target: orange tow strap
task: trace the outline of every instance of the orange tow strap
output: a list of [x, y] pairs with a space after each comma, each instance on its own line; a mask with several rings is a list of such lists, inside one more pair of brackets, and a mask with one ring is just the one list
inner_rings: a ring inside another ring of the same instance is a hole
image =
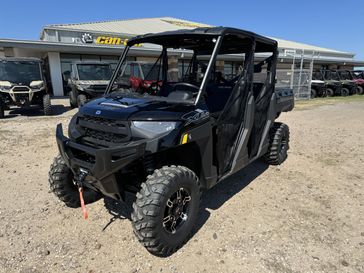
[[86, 209], [86, 207], [83, 196], [83, 188], [81, 187], [79, 187], [79, 191], [80, 199], [81, 206], [84, 219], [88, 219], [88, 213]]

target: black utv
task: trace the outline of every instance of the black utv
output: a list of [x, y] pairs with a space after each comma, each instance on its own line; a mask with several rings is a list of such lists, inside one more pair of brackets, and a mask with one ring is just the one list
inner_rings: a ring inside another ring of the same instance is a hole
[[68, 80], [68, 85], [70, 89], [69, 96], [70, 100], [70, 104], [73, 108], [82, 106], [89, 100], [102, 96], [105, 92], [112, 74], [112, 69], [110, 64], [105, 62], [93, 61], [82, 62], [78, 62], [72, 63], [72, 67], [71, 76]]
[[[127, 191], [136, 194], [131, 217], [135, 234], [148, 251], [159, 256], [168, 256], [182, 246], [190, 237], [198, 216], [202, 190], [207, 190], [259, 158], [263, 158], [268, 164], [279, 165], [285, 161], [289, 147], [289, 126], [274, 120], [283, 111], [291, 111], [294, 105], [292, 89], [275, 90], [275, 78], [278, 52], [276, 41], [250, 32], [232, 28], [217, 27], [175, 31], [139, 36], [129, 40], [112, 77], [105, 96], [94, 100], [84, 105], [69, 123], [68, 138], [63, 133], [62, 124], [57, 125], [56, 138], [60, 154], [55, 159], [48, 174], [51, 190], [69, 207], [82, 207], [86, 218], [84, 202], [89, 203], [106, 196], [122, 201]], [[160, 55], [155, 64], [149, 69], [161, 69], [160, 88], [140, 91], [133, 88], [110, 92], [121, 74], [131, 48], [139, 44], [153, 44]], [[189, 67], [177, 81], [172, 82], [168, 74], [176, 69], [171, 66], [170, 58], [174, 58], [179, 51], [190, 57]], [[240, 64], [241, 69], [236, 69], [236, 76], [225, 80], [221, 60], [233, 58]]]
[[357, 91], [358, 87], [356, 83], [353, 79], [352, 76], [349, 71], [341, 70], [337, 70], [336, 72], [338, 75], [342, 84], [344, 90], [345, 89], [346, 89], [349, 95], [353, 95], [357, 93]]
[[9, 110], [11, 106], [24, 107], [35, 105], [42, 107], [45, 115], [50, 115], [52, 112], [50, 95], [48, 91], [45, 78], [43, 73], [42, 62], [40, 59], [32, 58], [2, 58], [0, 61], [0, 118], [4, 118], [4, 110]]
[[348, 96], [349, 94], [349, 90], [343, 88], [343, 86], [340, 80], [340, 78], [337, 72], [332, 70], [321, 70], [322, 75], [324, 79], [326, 86], [326, 90], [327, 96], [331, 97], [334, 96]]

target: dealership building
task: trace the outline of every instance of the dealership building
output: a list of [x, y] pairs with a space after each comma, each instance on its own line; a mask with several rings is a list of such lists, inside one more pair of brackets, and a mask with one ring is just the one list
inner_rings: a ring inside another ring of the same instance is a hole
[[[190, 29], [198, 27], [212, 27], [205, 24], [167, 17], [153, 18], [109, 21], [73, 24], [45, 25], [41, 31], [40, 40], [26, 40], [0, 39], [0, 57], [35, 57], [43, 59], [46, 65], [47, 76], [51, 81], [54, 96], [63, 96], [66, 83], [65, 75], [70, 71], [72, 61], [102, 61], [110, 63], [112, 67], [116, 66], [119, 57], [128, 39], [137, 35], [182, 29]], [[311, 69], [315, 68], [344, 69], [352, 69], [356, 67], [364, 67], [364, 61], [354, 60], [355, 54], [280, 39], [272, 38], [278, 41], [279, 49], [279, 69]], [[131, 51], [130, 59], [138, 61], [154, 61], [161, 51], [147, 45], [140, 45]], [[234, 57], [223, 60], [224, 73], [231, 74], [235, 68]], [[176, 55], [176, 62], [180, 71], [188, 61], [188, 56]]]

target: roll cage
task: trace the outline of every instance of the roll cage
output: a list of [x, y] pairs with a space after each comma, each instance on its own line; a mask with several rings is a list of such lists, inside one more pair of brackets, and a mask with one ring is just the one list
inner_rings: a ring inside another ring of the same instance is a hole
[[[135, 37], [129, 40], [124, 50], [106, 91], [106, 94], [111, 91], [118, 76], [118, 72], [126, 61], [126, 57], [131, 47], [138, 44], [154, 44], [158, 45], [163, 49], [157, 61], [160, 61], [162, 70], [161, 75], [161, 80], [162, 84], [167, 83], [168, 77], [168, 73], [167, 48], [172, 49], [179, 54], [186, 51], [193, 52], [191, 63], [195, 59], [197, 55], [208, 55], [209, 57], [200, 86], [194, 100], [186, 100], [185, 103], [199, 105], [202, 96], [206, 91], [207, 86], [216, 62], [218, 55], [225, 54], [230, 55], [245, 54], [244, 59], [250, 61], [250, 65], [246, 65], [243, 71], [238, 77], [231, 80], [230, 82], [237, 85], [243, 81], [248, 82], [249, 90], [253, 90], [253, 73], [261, 71], [262, 66], [268, 64], [269, 68], [276, 64], [277, 55], [277, 41], [256, 34], [251, 32], [232, 28], [217, 27], [215, 28], [199, 28], [191, 30], [182, 30], [159, 33], [160, 34], [147, 34]], [[265, 53], [267, 52], [273, 54], [262, 62], [254, 66], [254, 53]], [[275, 68], [270, 72], [270, 84], [275, 77]], [[190, 65], [189, 69], [194, 69], [194, 65]]]

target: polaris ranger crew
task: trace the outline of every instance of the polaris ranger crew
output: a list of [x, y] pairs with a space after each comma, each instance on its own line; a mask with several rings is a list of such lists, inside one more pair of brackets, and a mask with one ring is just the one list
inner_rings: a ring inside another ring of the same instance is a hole
[[69, 93], [70, 103], [71, 107], [75, 108], [84, 105], [87, 101], [103, 95], [104, 94], [112, 74], [112, 69], [110, 64], [105, 62], [100, 62], [84, 61], [82, 62], [76, 62], [72, 64], [71, 76], [68, 83], [71, 90]]
[[336, 95], [343, 96], [348, 96], [349, 94], [349, 90], [343, 88], [343, 86], [340, 80], [340, 78], [337, 72], [336, 71], [328, 70], [322, 70], [321, 72], [325, 82], [326, 86], [326, 90], [327, 96], [331, 97]]
[[0, 58], [0, 118], [4, 118], [4, 110], [9, 109], [13, 106], [22, 107], [27, 107], [33, 105], [41, 106], [45, 115], [50, 115], [52, 112], [50, 94], [48, 93], [45, 78], [43, 74], [42, 63], [40, 59], [32, 58]]
[[344, 88], [348, 90], [348, 94], [351, 95], [356, 94], [357, 92], [358, 87], [356, 83], [353, 79], [352, 76], [349, 71], [339, 70], [335, 72], [339, 73], [338, 74], [343, 87]]
[[[229, 177], [257, 159], [262, 158], [269, 164], [280, 165], [286, 160], [289, 147], [289, 130], [287, 124], [274, 121], [281, 112], [292, 110], [294, 105], [292, 89], [275, 89], [275, 78], [278, 52], [276, 41], [247, 31], [231, 28], [217, 27], [213, 28], [201, 28], [142, 35], [129, 40], [111, 80], [104, 97], [96, 99], [84, 105], [69, 123], [68, 138], [64, 135], [61, 123], [57, 125], [56, 136], [59, 153], [51, 166], [49, 177], [50, 189], [69, 207], [83, 207], [84, 217], [88, 215], [84, 203], [91, 203], [104, 195], [122, 201], [127, 191], [136, 194], [131, 217], [135, 234], [148, 251], [159, 256], [170, 256], [191, 237], [198, 217], [202, 190], [207, 190]], [[161, 83], [157, 93], [154, 88], [134, 90], [131, 86], [112, 91], [118, 83], [131, 48], [138, 44], [154, 44], [160, 55], [156, 62], [150, 69], [162, 69], [156, 81]], [[188, 69], [175, 81], [171, 81], [169, 65], [176, 52], [182, 52], [191, 59]], [[234, 55], [241, 65], [230, 80], [224, 78], [223, 69], [216, 60]], [[260, 56], [269, 56], [264, 59]]]

